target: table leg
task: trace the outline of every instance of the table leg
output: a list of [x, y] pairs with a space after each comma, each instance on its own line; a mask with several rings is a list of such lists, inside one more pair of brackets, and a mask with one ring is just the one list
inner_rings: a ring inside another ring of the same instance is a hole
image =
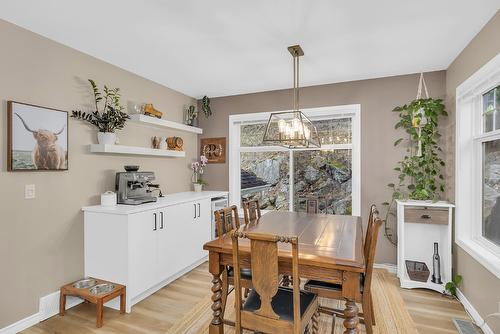
[[125, 313], [126, 307], [126, 291], [124, 287], [123, 292], [120, 296], [120, 313], [123, 314]]
[[66, 298], [66, 294], [62, 291], [60, 291], [60, 301], [59, 314], [60, 316], [64, 316], [65, 312]]
[[221, 279], [222, 267], [219, 262], [220, 257], [218, 253], [210, 252], [209, 255], [209, 270], [213, 277], [211, 290], [212, 292], [212, 304], [211, 308], [213, 312], [213, 317], [211, 322], [209, 326], [209, 334], [224, 334], [224, 327], [222, 319], [223, 312], [222, 309], [222, 281]]
[[359, 310], [356, 304], [353, 300], [347, 298], [346, 303], [346, 307], [344, 311], [344, 313], [345, 319], [343, 323], [345, 328], [344, 334], [355, 334], [359, 333], [358, 327], [359, 321], [358, 314]]
[[100, 300], [98, 300], [96, 304], [96, 327], [98, 328], [102, 327], [103, 323], [103, 303], [102, 299]]

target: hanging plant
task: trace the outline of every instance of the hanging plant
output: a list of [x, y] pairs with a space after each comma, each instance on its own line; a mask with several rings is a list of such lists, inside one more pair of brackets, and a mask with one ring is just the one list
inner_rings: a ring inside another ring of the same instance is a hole
[[[438, 201], [444, 192], [445, 184], [442, 169], [446, 164], [441, 157], [442, 150], [439, 145], [440, 134], [438, 130], [438, 121], [441, 116], [448, 116], [441, 99], [428, 98], [427, 90], [421, 74], [419, 89], [416, 99], [407, 104], [394, 108], [393, 112], [399, 113], [399, 120], [395, 125], [395, 129], [403, 129], [409, 137], [405, 138], [399, 138], [394, 142], [394, 146], [407, 144], [406, 154], [394, 169], [399, 173], [397, 182], [387, 184], [392, 191], [391, 201], [382, 204], [388, 206], [385, 224], [385, 234], [392, 243], [397, 244], [394, 235], [388, 227], [388, 221], [390, 217], [394, 217], [395, 200], [400, 199], [427, 200]], [[420, 98], [422, 81], [426, 92], [427, 98]]]
[[210, 105], [210, 99], [206, 96], [205, 95], [202, 99], [202, 101], [201, 108], [206, 118], [210, 117], [212, 114], [211, 108]]

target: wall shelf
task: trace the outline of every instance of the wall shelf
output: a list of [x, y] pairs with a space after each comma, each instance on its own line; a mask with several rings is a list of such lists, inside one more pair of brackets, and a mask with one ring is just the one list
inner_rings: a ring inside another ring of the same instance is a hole
[[95, 153], [121, 154], [132, 155], [156, 156], [169, 157], [185, 157], [185, 151], [179, 151], [160, 149], [147, 148], [143, 147], [130, 146], [116, 145], [94, 144], [89, 144], [90, 152]]
[[145, 115], [139, 114], [130, 115], [130, 121], [143, 124], [159, 127], [166, 128], [170, 128], [182, 131], [198, 134], [202, 134], [204, 132], [201, 128], [190, 126], [180, 123], [157, 118]]

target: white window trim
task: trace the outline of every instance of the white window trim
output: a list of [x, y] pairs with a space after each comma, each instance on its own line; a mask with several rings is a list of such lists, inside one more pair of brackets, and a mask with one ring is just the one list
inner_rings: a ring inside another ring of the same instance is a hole
[[482, 183], [481, 152], [481, 142], [500, 137], [500, 130], [482, 134], [482, 95], [500, 84], [500, 53], [464, 82], [456, 90], [456, 140], [455, 187], [456, 208], [455, 215], [456, 226], [455, 235], [455, 242], [476, 260], [500, 279], [500, 247], [491, 242], [482, 236], [482, 221], [481, 217], [482, 193], [481, 189]]
[[[326, 107], [303, 109], [300, 110], [307, 116], [314, 119], [323, 116], [334, 116], [339, 118], [348, 116], [352, 118], [351, 128], [352, 130], [352, 139], [350, 144], [341, 144], [325, 145], [329, 148], [334, 149], [351, 149], [352, 157], [352, 215], [356, 216], [360, 216], [361, 208], [361, 152], [360, 148], [361, 138], [361, 107], [358, 103], [352, 105], [332, 106]], [[240, 182], [238, 182], [240, 166], [239, 152], [246, 150], [243, 148], [239, 149], [240, 127], [234, 124], [249, 122], [262, 121], [267, 121], [271, 113], [276, 111], [265, 112], [231, 115], [229, 117], [229, 136], [228, 140], [229, 144], [229, 197], [230, 203], [235, 204], [240, 208]], [[278, 146], [274, 147], [255, 147], [249, 148], [249, 151], [290, 151], [283, 147]], [[290, 197], [293, 191], [293, 181], [290, 185]], [[293, 171], [293, 159], [291, 159], [290, 170]], [[290, 210], [293, 211], [293, 204], [291, 200]]]

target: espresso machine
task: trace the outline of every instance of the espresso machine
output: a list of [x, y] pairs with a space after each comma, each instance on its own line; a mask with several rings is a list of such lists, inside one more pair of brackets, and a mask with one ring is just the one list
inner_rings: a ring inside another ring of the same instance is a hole
[[[125, 166], [125, 172], [120, 172], [116, 173], [116, 178], [115, 189], [117, 193], [117, 204], [136, 205], [157, 201], [156, 197], [152, 195], [152, 190], [149, 188], [154, 188], [159, 189], [159, 185], [151, 182], [155, 180], [154, 172], [138, 172], [139, 166]], [[160, 192], [160, 198], [161, 196], [161, 190]]]

